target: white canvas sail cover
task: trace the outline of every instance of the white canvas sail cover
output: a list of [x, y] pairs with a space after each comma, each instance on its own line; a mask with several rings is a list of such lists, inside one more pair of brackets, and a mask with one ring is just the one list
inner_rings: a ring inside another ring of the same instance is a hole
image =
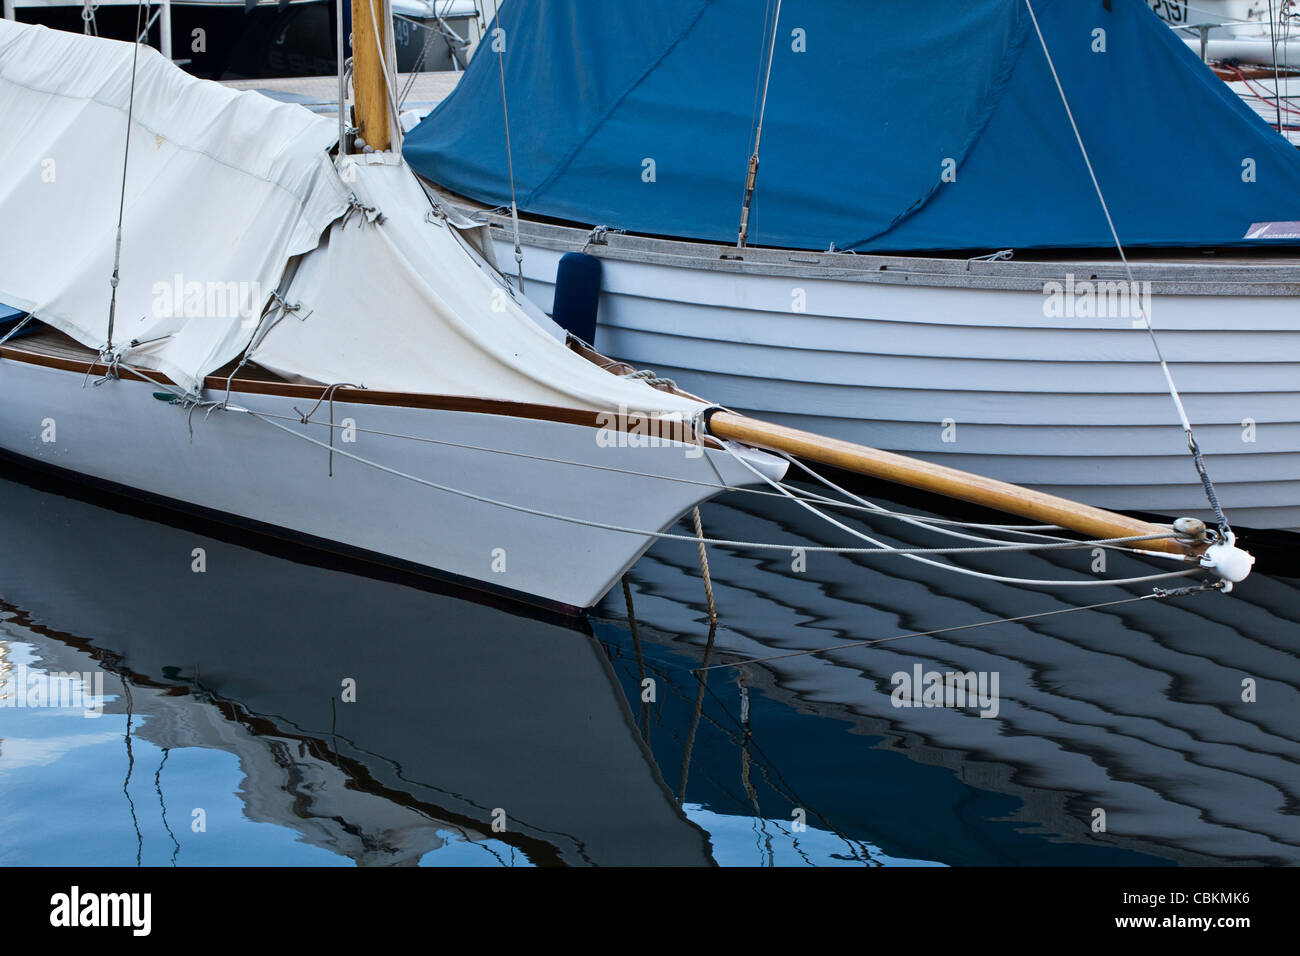
[[700, 404], [608, 373], [569, 350], [519, 305], [499, 278], [478, 267], [453, 229], [431, 212], [431, 203], [407, 165], [389, 154], [344, 158], [344, 178], [360, 200], [383, 218], [354, 214], [332, 225], [321, 247], [302, 259], [285, 297], [298, 310], [277, 320], [250, 352], [253, 361], [282, 374], [325, 384], [350, 383], [370, 388], [486, 398], [589, 410], [651, 414], [679, 412], [688, 418]]
[[[126, 184], [121, 269], [112, 344], [126, 363], [159, 369], [187, 390], [199, 390], [203, 377], [249, 349], [252, 361], [295, 380], [646, 415], [693, 414], [700, 404], [606, 372], [567, 349], [554, 323], [518, 302], [498, 275], [482, 267], [453, 228], [429, 212], [433, 205], [406, 164], [392, 153], [342, 158], [342, 175], [328, 156], [337, 126], [299, 107], [189, 77], [150, 48], [139, 48]], [[110, 289], [132, 73], [132, 45], [0, 21], [0, 263], [0, 301], [27, 311], [94, 349], [107, 345]], [[298, 309], [264, 308], [276, 292]], [[379, 219], [356, 210], [364, 204], [383, 214]]]
[[[336, 126], [302, 108], [190, 77], [145, 45], [138, 50], [125, 197], [123, 235], [113, 346], [144, 343], [123, 353], [123, 361], [156, 367], [187, 389], [243, 350], [290, 257], [314, 249], [323, 230], [347, 207], [347, 194], [326, 153], [337, 134]], [[25, 310], [91, 348], [107, 344], [110, 291], [132, 81], [133, 45], [0, 20], [0, 301]]]

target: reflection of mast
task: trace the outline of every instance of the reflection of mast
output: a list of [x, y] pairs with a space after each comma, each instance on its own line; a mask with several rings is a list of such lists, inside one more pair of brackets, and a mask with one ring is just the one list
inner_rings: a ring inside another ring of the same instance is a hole
[[238, 790], [247, 818], [296, 830], [303, 842], [339, 854], [363, 866], [415, 866], [428, 853], [457, 840], [480, 842], [488, 836], [414, 806], [405, 806], [361, 789], [361, 783], [333, 761], [315, 742], [256, 731], [237, 705], [198, 693], [199, 698], [166, 694], [149, 703], [150, 716], [136, 734], [168, 752], [177, 748], [201, 747], [235, 754], [244, 777]]
[[13, 695], [15, 689], [10, 686], [11, 676], [13, 672], [13, 665], [9, 659], [8, 641], [0, 638], [0, 701]]
[[[15, 693], [14, 689], [9, 687], [13, 666], [9, 659], [8, 641], [0, 638], [0, 701]], [[0, 757], [3, 757], [3, 738], [0, 738]]]

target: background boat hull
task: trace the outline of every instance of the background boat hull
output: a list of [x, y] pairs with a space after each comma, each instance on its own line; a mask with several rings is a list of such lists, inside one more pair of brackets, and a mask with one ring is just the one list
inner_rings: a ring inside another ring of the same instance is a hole
[[[1049, 317], [1044, 311], [1046, 277], [1117, 280], [1123, 276], [1117, 263], [989, 263], [745, 250], [746, 262], [722, 261], [713, 246], [631, 237], [612, 237], [609, 244], [586, 247], [603, 261], [603, 286], [596, 346], [605, 353], [655, 371], [712, 400], [777, 422], [931, 460], [1116, 510], [1209, 517], [1208, 507], [1149, 337], [1127, 314], [1104, 318]], [[1274, 281], [1251, 282], [1242, 268], [1212, 276], [1188, 266], [1138, 267], [1138, 276], [1154, 276], [1151, 315], [1229, 517], [1242, 527], [1300, 530], [1300, 324], [1289, 270], [1273, 269]], [[529, 222], [523, 260], [527, 295], [549, 313], [559, 256], [584, 246], [586, 231]], [[509, 272], [514, 247], [500, 228], [494, 230], [499, 260]]]

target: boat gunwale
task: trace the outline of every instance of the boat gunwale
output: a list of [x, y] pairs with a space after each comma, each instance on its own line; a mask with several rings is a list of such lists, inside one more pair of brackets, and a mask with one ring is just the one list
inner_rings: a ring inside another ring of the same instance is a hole
[[[1066, 259], [1071, 250], [1059, 250], [1062, 258], [992, 260], [987, 258], [836, 252], [749, 246], [743, 248], [704, 241], [609, 231], [600, 242], [589, 242], [593, 228], [520, 215], [520, 236], [533, 245], [562, 253], [579, 249], [602, 259], [746, 275], [910, 285], [1041, 292], [1045, 281], [1061, 281], [1070, 273], [1078, 281], [1127, 282], [1124, 264], [1119, 260], [1098, 258], [1098, 251]], [[1170, 259], [1129, 258], [1135, 280], [1151, 282], [1153, 294], [1169, 295], [1300, 296], [1300, 251], [1288, 256], [1275, 256], [1273, 261], [1193, 261]], [[448, 200], [459, 212], [491, 227], [493, 238], [512, 242], [511, 218], [458, 195]], [[1196, 253], [1196, 246], [1163, 251], [1168, 255]], [[1146, 256], [1148, 249], [1131, 250], [1130, 255]], [[1028, 255], [1052, 250], [1027, 250]]]

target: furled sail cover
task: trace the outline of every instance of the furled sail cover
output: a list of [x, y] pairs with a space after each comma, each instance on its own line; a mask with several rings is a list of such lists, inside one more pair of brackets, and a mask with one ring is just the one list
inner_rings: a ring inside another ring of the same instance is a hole
[[[188, 389], [243, 350], [290, 257], [315, 248], [324, 229], [347, 208], [347, 192], [326, 154], [338, 128], [300, 107], [192, 78], [147, 47], [141, 47], [137, 63], [113, 346], [128, 347], [122, 359], [157, 368]], [[28, 311], [94, 349], [107, 345], [110, 292], [132, 76], [133, 45], [0, 21], [0, 224], [0, 300]]]
[[285, 296], [294, 311], [270, 313], [249, 354], [256, 363], [284, 375], [323, 384], [348, 383], [369, 388], [465, 396], [607, 412], [643, 415], [680, 414], [685, 421], [701, 408], [700, 404], [656, 389], [643, 382], [612, 375], [574, 353], [544, 327], [545, 316], [532, 317], [514, 300], [500, 279], [477, 265], [463, 240], [439, 217], [408, 166], [389, 153], [344, 158], [344, 179], [372, 214], [353, 213], [332, 225], [323, 244], [299, 262]]
[[[754, 244], [883, 251], [1110, 246], [1112, 239], [1024, 0], [784, 0], [778, 24], [750, 234]], [[501, 9], [501, 49], [519, 208], [531, 213], [646, 233], [735, 242], [764, 56], [764, 4], [748, 0], [657, 0], [651, 3], [506, 2]], [[1233, 94], [1141, 0], [1032, 0], [1040, 24], [1123, 241], [1136, 247], [1266, 243], [1244, 239], [1253, 222], [1300, 220], [1300, 155]], [[422, 176], [491, 205], [510, 203], [498, 56], [487, 42], [454, 92], [407, 137], [406, 156]]]

